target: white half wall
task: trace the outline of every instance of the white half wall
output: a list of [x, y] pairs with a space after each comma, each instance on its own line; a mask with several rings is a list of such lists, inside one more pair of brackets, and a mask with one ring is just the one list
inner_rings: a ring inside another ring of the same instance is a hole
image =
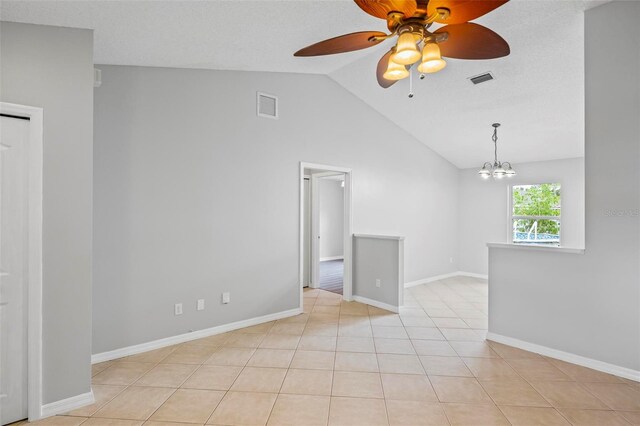
[[[347, 167], [353, 170], [353, 232], [405, 236], [405, 272], [409, 282], [458, 270], [448, 259], [457, 253], [457, 169], [326, 76], [277, 73], [195, 70], [97, 65], [102, 71], [102, 86], [95, 91], [93, 353], [99, 353], [299, 307], [299, 161]], [[256, 117], [256, 91], [273, 94], [279, 97], [279, 120]], [[219, 304], [223, 291], [231, 292], [231, 304]], [[206, 299], [206, 310], [196, 312], [196, 299]], [[184, 315], [173, 314], [174, 303], [183, 303]]]
[[[589, 367], [598, 368], [606, 362], [610, 371], [640, 380], [640, 167], [640, 28], [637, 23], [640, 16], [640, 2], [614, 1], [587, 11], [585, 24], [586, 130], [585, 152], [586, 214], [586, 244], [584, 254], [509, 248], [490, 248], [489, 291], [489, 333], [578, 356], [576, 360], [587, 358]], [[602, 61], [602, 52], [606, 52], [608, 60]]]
[[562, 245], [568, 247], [583, 248], [585, 223], [584, 214], [585, 207], [584, 168], [584, 158], [571, 159], [515, 164], [516, 176], [510, 179], [495, 180], [491, 179], [484, 180], [477, 174], [478, 168], [459, 170], [459, 243], [458, 260], [459, 270], [484, 275], [488, 274], [488, 250], [486, 244], [490, 242], [511, 242], [508, 204], [510, 185], [550, 183], [558, 183], [562, 184], [561, 193], [562, 212], [561, 233]]
[[344, 233], [344, 188], [341, 187], [342, 181], [325, 178], [318, 179], [319, 195], [319, 207], [320, 259], [327, 258], [336, 258], [344, 255], [343, 243]]

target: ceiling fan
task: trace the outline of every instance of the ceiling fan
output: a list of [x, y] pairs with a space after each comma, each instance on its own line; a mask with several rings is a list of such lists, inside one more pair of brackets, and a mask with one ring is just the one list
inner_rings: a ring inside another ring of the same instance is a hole
[[[464, 59], [491, 59], [507, 56], [510, 52], [509, 45], [500, 35], [485, 27], [468, 21], [478, 18], [505, 4], [509, 0], [353, 0], [361, 9], [372, 16], [385, 20], [390, 33], [375, 31], [364, 31], [347, 34], [322, 41], [306, 47], [293, 54], [299, 57], [327, 55], [364, 49], [375, 45], [393, 37], [398, 37], [396, 44], [379, 60], [377, 68], [377, 80], [381, 87], [388, 88], [397, 81], [409, 76], [411, 66], [420, 61], [417, 69], [420, 74], [432, 73], [442, 70], [447, 64], [441, 57]], [[429, 30], [434, 23], [447, 24], [433, 31]]]

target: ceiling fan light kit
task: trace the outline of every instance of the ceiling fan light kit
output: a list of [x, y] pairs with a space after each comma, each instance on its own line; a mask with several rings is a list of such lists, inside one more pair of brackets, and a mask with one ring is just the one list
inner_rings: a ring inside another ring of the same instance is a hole
[[[505, 4], [509, 0], [353, 0], [361, 9], [370, 15], [386, 21], [389, 34], [373, 31], [365, 31], [338, 36], [306, 47], [296, 52], [293, 56], [316, 56], [348, 52], [368, 48], [390, 38], [397, 37], [396, 45], [380, 59], [377, 69], [377, 80], [381, 87], [388, 88], [397, 81], [411, 76], [410, 69], [415, 63], [420, 62], [416, 70], [423, 75], [438, 72], [447, 66], [443, 57], [462, 59], [491, 59], [507, 56], [511, 52], [508, 43], [501, 37], [490, 29], [467, 21], [478, 18]], [[435, 23], [445, 25], [432, 32], [430, 28]]]
[[420, 73], [434, 73], [439, 71], [446, 67], [446, 61], [442, 59], [440, 49], [437, 43], [429, 42], [424, 45], [422, 53], [422, 60], [421, 64], [417, 68]]
[[395, 62], [392, 57], [391, 59], [390, 57], [387, 68], [384, 74], [384, 78], [391, 81], [396, 81], [405, 78], [409, 75], [409, 72], [405, 66]]
[[500, 125], [500, 123], [491, 124], [494, 129], [492, 140], [494, 144], [494, 160], [493, 164], [490, 162], [485, 162], [482, 167], [477, 173], [484, 179], [492, 177], [495, 179], [501, 179], [505, 177], [511, 178], [516, 175], [516, 171], [512, 167], [511, 162], [502, 162], [498, 161], [497, 150], [497, 139], [498, 141], [497, 130]]

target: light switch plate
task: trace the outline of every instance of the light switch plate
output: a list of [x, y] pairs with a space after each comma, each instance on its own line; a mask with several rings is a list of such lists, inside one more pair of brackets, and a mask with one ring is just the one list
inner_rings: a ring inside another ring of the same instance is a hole
[[230, 294], [229, 292], [226, 292], [222, 293], [222, 302], [223, 304], [227, 304], [230, 303]]
[[205, 309], [205, 300], [203, 299], [198, 299], [197, 302], [197, 310], [200, 311]]
[[182, 315], [183, 313], [183, 308], [182, 303], [178, 303], [174, 305], [174, 315]]

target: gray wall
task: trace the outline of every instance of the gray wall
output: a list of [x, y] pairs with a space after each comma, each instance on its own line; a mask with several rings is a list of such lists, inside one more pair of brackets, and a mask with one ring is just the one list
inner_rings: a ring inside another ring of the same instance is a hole
[[[221, 324], [298, 307], [299, 161], [353, 168], [353, 232], [405, 235], [406, 279], [416, 280], [457, 270], [448, 260], [457, 252], [457, 169], [326, 76], [109, 66], [101, 66], [103, 83], [95, 97], [94, 312], [94, 353], [101, 352]], [[256, 90], [274, 94], [280, 98], [280, 120], [255, 117]], [[219, 305], [221, 292], [231, 291], [231, 305]], [[173, 303], [184, 302], [184, 315], [173, 316]], [[197, 313], [195, 306], [197, 298], [206, 298], [208, 308]]]
[[586, 11], [586, 84], [586, 253], [581, 255], [502, 249], [490, 249], [489, 331], [631, 369], [640, 370], [640, 197], [640, 51], [639, 2], [616, 1]]
[[91, 320], [92, 200], [93, 77], [93, 31], [2, 22], [0, 26], [1, 81], [0, 101], [42, 107], [44, 112], [43, 265], [43, 403], [49, 403], [90, 391]]
[[477, 174], [478, 168], [461, 170], [459, 180], [459, 241], [458, 264], [461, 271], [486, 275], [488, 270], [488, 251], [486, 242], [510, 242], [508, 214], [508, 185], [530, 184], [558, 182], [562, 185], [562, 207], [561, 240], [562, 246], [584, 248], [584, 212], [585, 206], [584, 191], [584, 158], [571, 159], [515, 164], [517, 175], [511, 179], [495, 180], [484, 180]]
[[343, 242], [344, 236], [344, 190], [341, 185], [342, 182], [334, 179], [324, 178], [318, 179], [319, 193], [319, 211], [320, 259], [331, 257], [344, 256]]
[[[404, 241], [400, 238], [379, 238], [367, 236], [353, 236], [353, 287], [352, 291], [354, 296], [359, 296], [399, 308], [401, 304], [400, 297], [400, 290], [404, 288], [403, 275], [403, 255]], [[380, 287], [376, 286], [376, 279], [380, 279]]]

